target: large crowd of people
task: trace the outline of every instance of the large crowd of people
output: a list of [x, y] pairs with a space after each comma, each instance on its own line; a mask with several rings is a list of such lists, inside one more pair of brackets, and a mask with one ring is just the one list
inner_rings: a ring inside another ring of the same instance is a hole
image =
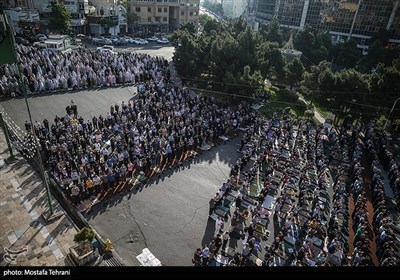
[[58, 52], [47, 49], [42, 49], [29, 46], [18, 45], [17, 50], [18, 63], [1, 65], [0, 68], [0, 94], [7, 96], [15, 96], [23, 93], [23, 85], [27, 86], [30, 93], [36, 94], [59, 91], [87, 89], [120, 85], [131, 85], [137, 82], [152, 79], [158, 82], [170, 73], [164, 73], [163, 70], [167, 65], [167, 61], [160, 57], [152, 57], [148, 55], [138, 54], [130, 52], [124, 52], [114, 53], [94, 50], [83, 48], [74, 49], [67, 52]]
[[[249, 104], [243, 102], [234, 108], [213, 97], [196, 95], [189, 89], [172, 83], [168, 64], [164, 59], [143, 54], [102, 52], [80, 48], [63, 53], [19, 45], [17, 50], [19, 63], [0, 66], [0, 95], [13, 96], [23, 93], [22, 84], [26, 84], [31, 93], [40, 93], [130, 84], [138, 85], [139, 93], [135, 99], [112, 105], [106, 115], [98, 115], [86, 120], [80, 115], [79, 105], [72, 100], [66, 106], [64, 115], [36, 122], [33, 127], [27, 122], [24, 129], [38, 137], [46, 167], [67, 197], [80, 209], [81, 202], [93, 197], [98, 197], [122, 184], [130, 184], [135, 176], [147, 177], [160, 173], [202, 150], [208, 149], [221, 139], [226, 140], [233, 131], [244, 131], [238, 152], [243, 154], [232, 167], [229, 178], [210, 201], [210, 219], [215, 219], [215, 231], [210, 243], [196, 249], [192, 261], [195, 266], [222, 265], [240, 266], [253, 264], [265, 266], [342, 266], [397, 265], [398, 239], [386, 199], [385, 183], [390, 185], [397, 210], [400, 202], [400, 171], [390, 145], [390, 136], [386, 131], [376, 132], [375, 123], [350, 129], [336, 128], [328, 123], [318, 127], [304, 121], [276, 115], [271, 119], [260, 118]], [[230, 248], [231, 239], [242, 240], [242, 248]], [[354, 238], [350, 240], [350, 231], [354, 232]], [[370, 249], [376, 245], [376, 252]], [[224, 223], [230, 222], [226, 229]], [[372, 204], [373, 212], [368, 208]]]
[[[55, 116], [54, 121], [45, 119], [41, 122], [36, 121], [33, 129], [27, 121], [25, 129], [34, 132], [38, 138], [42, 148], [44, 161], [49, 168], [52, 176], [60, 185], [75, 205], [79, 205], [81, 201], [105, 192], [140, 174], [144, 177], [161, 172], [200, 150], [209, 148], [221, 138], [223, 139], [239, 126], [248, 124], [254, 120], [255, 112], [245, 102], [234, 109], [229, 108], [226, 102], [221, 102], [212, 97], [194, 95], [189, 89], [175, 85], [170, 80], [168, 66], [161, 58], [153, 58], [146, 55], [128, 54], [120, 57], [130, 62], [122, 65], [130, 65], [131, 69], [140, 69], [149, 74], [139, 78], [144, 80], [138, 86], [140, 92], [135, 100], [111, 105], [108, 113], [104, 116], [100, 115], [88, 120], [79, 115], [79, 107], [73, 100], [67, 105], [65, 115]], [[86, 54], [92, 54], [86, 50], [81, 50]], [[118, 65], [119, 56], [115, 57]]]
[[[196, 252], [192, 260], [196, 266], [238, 266], [249, 265], [272, 266], [398, 266], [398, 238], [386, 204], [379, 157], [384, 157], [392, 187], [397, 179], [392, 177], [399, 172], [393, 156], [384, 148], [377, 151], [374, 125], [365, 126], [359, 125], [352, 129], [336, 128], [329, 124], [319, 128], [297, 120], [280, 119], [276, 117], [272, 120], [258, 119], [249, 126], [243, 136], [239, 151], [244, 154], [232, 168], [231, 176], [210, 201], [210, 218], [216, 219], [215, 232], [210, 243], [202, 244], [196, 251], [202, 258], [202, 262], [196, 262]], [[238, 241], [231, 244], [232, 248], [220, 250], [224, 234], [226, 239], [232, 238]], [[367, 150], [371, 172], [366, 168], [362, 157]], [[224, 219], [230, 226], [228, 232], [223, 232], [220, 220]], [[385, 143], [385, 133], [381, 133], [378, 141]], [[271, 220], [274, 235], [270, 236], [272, 230], [269, 226]], [[371, 183], [367, 185], [369, 173]], [[237, 248], [237, 242], [244, 245]], [[260, 254], [264, 254], [263, 260]]]

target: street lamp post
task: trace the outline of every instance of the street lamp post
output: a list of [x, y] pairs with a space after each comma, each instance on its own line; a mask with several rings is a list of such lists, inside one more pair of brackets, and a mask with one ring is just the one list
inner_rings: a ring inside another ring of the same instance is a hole
[[393, 111], [397, 103], [400, 99], [400, 97], [396, 99], [391, 109], [388, 117], [384, 125], [383, 130], [385, 130], [391, 117]]
[[25, 83], [23, 85], [23, 92], [26, 105], [28, 113], [31, 126], [31, 132], [33, 136], [35, 143], [36, 151], [39, 163], [39, 167], [42, 178], [45, 184], [45, 188], [49, 206], [50, 216], [54, 214], [51, 197], [50, 190], [48, 182], [49, 181], [48, 176], [43, 165], [43, 163], [41, 153], [39, 146], [39, 143], [37, 137], [34, 132], [34, 125], [32, 119], [28, 102], [27, 98], [27, 94], [26, 91], [27, 91]]
[[[48, 176], [44, 168], [38, 141], [36, 136], [34, 132], [34, 125], [32, 119], [30, 110], [27, 98], [27, 86], [23, 77], [23, 75], [21, 75], [20, 69], [21, 68], [17, 67], [19, 76], [21, 77], [22, 83], [22, 89], [27, 108], [28, 113], [32, 131], [31, 133], [32, 133], [35, 143], [35, 145], [39, 162], [39, 167], [41, 174], [42, 180], [43, 180], [45, 184], [45, 188], [48, 201], [49, 209], [50, 213], [49, 217], [50, 217], [54, 214], [51, 197], [50, 190], [48, 182]], [[15, 44], [14, 32], [12, 24], [10, 25], [10, 29], [12, 36], [12, 42], [13, 42], [12, 46], [16, 45]], [[17, 57], [14, 47], [12, 47], [12, 51], [14, 55], [14, 57]]]

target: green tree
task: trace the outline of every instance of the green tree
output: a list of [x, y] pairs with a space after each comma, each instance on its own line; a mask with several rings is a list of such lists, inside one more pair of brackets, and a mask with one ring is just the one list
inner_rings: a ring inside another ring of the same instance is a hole
[[195, 39], [186, 29], [181, 30], [177, 30], [180, 32], [174, 32], [171, 37], [177, 49], [174, 54], [173, 59], [174, 64], [177, 71], [180, 76], [191, 78], [195, 78], [202, 69], [198, 68], [199, 63], [198, 58], [199, 49]]
[[91, 250], [91, 243], [95, 237], [95, 234], [93, 230], [89, 228], [85, 227], [83, 227], [79, 232], [75, 234], [74, 239], [74, 241], [78, 243], [81, 246], [79, 246], [75, 249], [78, 254], [78, 255], [82, 255]]
[[325, 101], [322, 97], [321, 93], [320, 82], [320, 76], [323, 72], [325, 75], [329, 73], [333, 75], [330, 70], [330, 63], [326, 61], [323, 61], [316, 65], [311, 66], [310, 70], [305, 72], [303, 75], [303, 81], [301, 81], [301, 89], [302, 93], [314, 101], [319, 101], [322, 103]]
[[376, 40], [369, 45], [368, 50], [368, 54], [360, 59], [359, 64], [359, 69], [364, 72], [369, 72], [376, 67], [378, 63], [382, 63], [386, 66], [390, 66], [395, 59], [400, 57], [400, 51], [399, 47], [395, 47], [387, 44], [386, 45], [380, 40]]
[[134, 26], [140, 21], [140, 17], [134, 12], [130, 11], [132, 12], [128, 12], [127, 15], [128, 32], [130, 33], [134, 33]]
[[353, 68], [356, 66], [357, 62], [361, 55], [360, 51], [357, 47], [357, 43], [355, 40], [351, 39], [343, 43], [341, 43], [333, 47], [331, 51], [331, 54], [334, 58], [334, 63], [339, 65], [345, 68]]
[[111, 27], [115, 26], [115, 22], [108, 18], [102, 17], [104, 18], [102, 18], [96, 22], [98, 23], [96, 24], [99, 24], [104, 28], [105, 34], [108, 34]]
[[217, 31], [217, 33], [220, 29], [220, 25], [216, 20], [209, 17], [202, 27], [202, 28], [205, 33], [209, 34], [213, 31]]
[[327, 34], [314, 34], [313, 30], [310, 26], [306, 26], [306, 28], [300, 31], [295, 35], [293, 43], [296, 50], [301, 51], [303, 55], [301, 59], [304, 65], [308, 68], [312, 65], [317, 65], [322, 61], [327, 59], [331, 45]]
[[277, 20], [273, 19], [268, 25], [266, 24], [262, 24], [260, 28], [260, 33], [264, 39], [264, 40], [273, 42], [277, 42], [282, 47], [283, 39], [282, 33]]
[[314, 116], [314, 112], [311, 110], [305, 110], [304, 112], [304, 116], [307, 120], [311, 121], [312, 120]]
[[188, 22], [186, 23], [181, 25], [180, 28], [181, 29], [186, 29], [190, 34], [194, 35], [196, 32], [196, 27], [194, 23], [192, 22]]
[[51, 18], [50, 27], [55, 30], [65, 30], [69, 29], [70, 25], [71, 14], [63, 3], [58, 3], [54, 1], [53, 0], [50, 4], [51, 12], [50, 14]]
[[288, 71], [287, 70], [288, 85], [289, 83], [291, 90], [293, 85], [298, 85], [301, 80], [304, 73], [305, 69], [302, 63], [299, 59], [296, 58], [296, 59], [291, 62], [287, 67]]

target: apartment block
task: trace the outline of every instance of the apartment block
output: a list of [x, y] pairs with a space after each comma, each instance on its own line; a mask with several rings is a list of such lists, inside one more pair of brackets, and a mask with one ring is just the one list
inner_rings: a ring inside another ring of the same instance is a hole
[[257, 22], [261, 23], [270, 22], [273, 18], [277, 19], [280, 25], [286, 27], [294, 29], [303, 29], [307, 24], [318, 32], [330, 32], [333, 42], [337, 42], [353, 38], [358, 42], [360, 47], [364, 46], [372, 36], [385, 30], [390, 32], [390, 41], [394, 43], [400, 43], [400, 34], [399, 27], [400, 21], [399, 0], [256, 0], [256, 8], [255, 13]]
[[135, 33], [144, 34], [160, 32], [162, 33], [166, 33], [176, 29], [181, 25], [189, 22], [193, 22], [197, 26], [199, 19], [199, 0], [128, 0], [127, 13], [133, 12], [138, 16], [138, 20], [133, 27]]

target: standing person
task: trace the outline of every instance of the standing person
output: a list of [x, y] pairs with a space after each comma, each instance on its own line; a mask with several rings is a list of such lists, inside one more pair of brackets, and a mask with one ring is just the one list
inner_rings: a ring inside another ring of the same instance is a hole
[[209, 257], [209, 248], [207, 247], [205, 247], [202, 251], [201, 255], [202, 259], [202, 266], [206, 266], [208, 265]]
[[214, 198], [211, 198], [209, 202], [209, 216], [211, 216], [215, 208], [216, 203]]
[[192, 264], [193, 263], [195, 267], [200, 267], [202, 264], [202, 252], [201, 248], [197, 248], [195, 252], [194, 251], [194, 256], [192, 260]]
[[215, 231], [214, 236], [215, 238], [220, 231], [221, 230], [224, 223], [225, 222], [223, 222], [221, 217], [218, 217], [215, 223]]
[[228, 247], [227, 245], [229, 241], [230, 237], [229, 232], [227, 231], [225, 231], [222, 236], [222, 247], [221, 251], [226, 251]]
[[247, 242], [243, 248], [242, 253], [242, 258], [241, 265], [245, 265], [246, 262], [248, 258], [251, 253], [251, 248]]

